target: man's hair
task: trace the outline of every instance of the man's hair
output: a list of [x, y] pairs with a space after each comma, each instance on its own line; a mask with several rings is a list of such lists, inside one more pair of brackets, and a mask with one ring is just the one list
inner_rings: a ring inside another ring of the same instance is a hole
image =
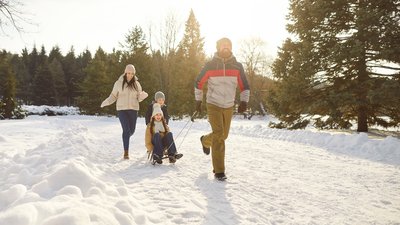
[[230, 39], [225, 37], [224, 37], [220, 39], [216, 42], [216, 47], [218, 51], [219, 49], [223, 42], [224, 43], [228, 43], [232, 48], [232, 43]]

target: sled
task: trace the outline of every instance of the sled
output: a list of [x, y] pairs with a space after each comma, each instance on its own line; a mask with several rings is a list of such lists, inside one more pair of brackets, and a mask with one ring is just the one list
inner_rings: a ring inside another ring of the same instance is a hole
[[[154, 161], [153, 158], [153, 151], [148, 151], [147, 154], [148, 152], [148, 157], [147, 157], [149, 162], [153, 165], [157, 164], [156, 163], [155, 159]], [[163, 152], [163, 157], [162, 155], [161, 160], [167, 159], [169, 158], [168, 155], [168, 150], [166, 147]], [[176, 160], [180, 159], [183, 155], [184, 154], [178, 153], [176, 156]]]
[[[148, 155], [148, 157], [147, 157], [150, 163], [151, 162], [154, 166], [155, 162], [154, 160], [153, 162], [153, 151], [147, 151]], [[160, 159], [164, 160], [162, 159], [167, 159], [168, 157], [168, 152], [166, 148], [163, 150], [163, 157]]]
[[[176, 137], [177, 138], [179, 137], [182, 132], [191, 121], [193, 124], [195, 117], [199, 114], [196, 110], [191, 116], [189, 121], [187, 121], [183, 128], [181, 130]], [[148, 157], [147, 157], [149, 162], [153, 165], [155, 165], [156, 162], [153, 159], [153, 150], [149, 151], [147, 151]], [[168, 147], [164, 148], [163, 153], [163, 157], [162, 155], [161, 160], [167, 159], [168, 157], [168, 149], [171, 145]], [[185, 137], [183, 137], [183, 138], [180, 145], [177, 148], [177, 150], [181, 148], [180, 147], [191, 128], [191, 125], [190, 125], [186, 133]], [[180, 159], [183, 155], [178, 153], [176, 156], [176, 159]]]

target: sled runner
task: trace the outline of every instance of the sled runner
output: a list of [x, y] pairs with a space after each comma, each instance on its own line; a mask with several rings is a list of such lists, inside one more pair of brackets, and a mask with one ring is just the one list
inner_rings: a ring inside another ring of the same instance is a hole
[[165, 159], [169, 159], [170, 164], [171, 163], [174, 163], [184, 155], [180, 153], [174, 154], [176, 155], [170, 156], [168, 154], [168, 150], [166, 147], [163, 152], [163, 156], [160, 158], [155, 159], [154, 156], [153, 151], [148, 151], [148, 159], [151, 164], [154, 165], [157, 163], [160, 164], [162, 164], [162, 160]]

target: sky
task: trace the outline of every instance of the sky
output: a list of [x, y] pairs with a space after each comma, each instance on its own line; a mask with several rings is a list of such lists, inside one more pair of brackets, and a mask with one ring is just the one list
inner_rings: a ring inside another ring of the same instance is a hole
[[[29, 50], [36, 44], [37, 48], [44, 45], [47, 51], [57, 44], [64, 54], [74, 45], [75, 52], [83, 52], [86, 48], [93, 52], [100, 46], [107, 52], [111, 52], [113, 48], [120, 49], [120, 43], [125, 42], [125, 36], [133, 27], [138, 26], [142, 27], [144, 31], [148, 32], [149, 27], [153, 27], [155, 36], [161, 37], [160, 29], [168, 16], [174, 15], [181, 26], [181, 35], [177, 38], [180, 40], [184, 30], [184, 24], [188, 17], [191, 8], [193, 9], [200, 26], [201, 34], [204, 38], [206, 55], [211, 55], [215, 50], [215, 41], [222, 37], [229, 37], [233, 42], [233, 51], [238, 50], [244, 40], [255, 38], [262, 39], [266, 44], [264, 48], [266, 53], [272, 55], [276, 54], [277, 48], [288, 35], [285, 28], [289, 4], [288, 0], [273, 0], [269, 1], [257, 0], [242, 1], [216, 0], [148, 0], [144, 1], [130, 0], [117, 0], [113, 1], [99, 0], [25, 0], [21, 9], [30, 23], [22, 23], [25, 32], [20, 35], [9, 27], [5, 30], [7, 35], [0, 35], [0, 49], [5, 49], [14, 53], [20, 53], [25, 46]], [[156, 38], [152, 38], [153, 45], [157, 44]]]
[[[267, 123], [277, 120], [270, 116], [261, 117], [253, 116], [251, 120], [238, 116], [234, 117], [226, 144], [226, 172], [228, 179], [224, 182], [213, 179], [211, 157], [203, 154], [199, 138], [212, 130], [206, 119], [196, 119], [193, 123], [187, 118], [169, 121], [179, 151], [184, 156], [172, 165], [166, 160], [160, 165], [151, 165], [147, 158], [144, 142], [145, 118], [138, 118], [136, 130], [130, 141], [130, 160], [121, 160], [123, 155], [120, 124], [117, 117], [70, 115], [65, 116], [30, 116], [22, 120], [0, 120], [0, 224], [15, 225], [160, 225], [169, 224], [196, 225], [235, 224], [258, 225], [287, 224], [359, 224], [368, 225], [385, 224], [400, 224], [400, 138], [345, 131], [319, 131], [310, 127], [303, 130], [270, 129]], [[29, 111], [38, 113], [43, 112], [46, 108], [72, 114], [77, 112], [76, 108], [66, 107], [22, 106]]]

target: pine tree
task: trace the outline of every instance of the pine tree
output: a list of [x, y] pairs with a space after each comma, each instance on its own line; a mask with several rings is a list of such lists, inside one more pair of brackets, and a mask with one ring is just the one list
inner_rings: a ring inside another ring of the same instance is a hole
[[36, 74], [35, 75], [34, 83], [33, 87], [34, 89], [33, 103], [36, 105], [48, 105], [53, 106], [57, 104], [56, 99], [56, 92], [54, 79], [49, 67], [47, 60], [43, 62], [43, 63], [38, 69]]
[[[282, 113], [287, 106], [287, 111], [280, 116], [290, 123], [300, 122], [300, 113], [308, 113], [314, 115], [328, 116], [328, 120], [319, 120], [317, 125], [323, 128], [347, 128], [352, 120], [357, 120], [357, 130], [361, 132], [368, 132], [368, 125], [394, 126], [400, 123], [399, 99], [400, 79], [399, 71], [400, 57], [400, 29], [399, 25], [400, 11], [397, 1], [387, 0], [351, 0], [329, 1], [317, 0], [311, 1], [291, 0], [288, 30], [295, 35], [295, 41], [289, 40], [285, 42], [280, 51], [278, 59], [274, 62], [274, 73], [281, 83], [274, 96], [279, 98], [272, 101], [280, 107]], [[295, 94], [291, 88], [289, 82], [299, 82], [301, 89]], [[306, 97], [309, 101], [296, 102], [297, 98], [292, 95], [299, 95], [301, 99]], [[389, 69], [389, 74], [383, 74], [381, 69]], [[387, 116], [389, 121], [382, 120], [382, 116]], [[285, 103], [279, 101], [285, 99]]]
[[37, 63], [38, 67], [42, 66], [44, 64], [48, 61], [48, 57], [46, 53], [45, 47], [43, 46], [42, 45], [41, 50], [39, 54], [37, 59]]
[[33, 103], [36, 105], [56, 105], [56, 92], [55, 88], [53, 75], [50, 71], [48, 61], [48, 57], [46, 54], [45, 48], [42, 45], [41, 51], [37, 58], [37, 67], [36, 71], [34, 75], [33, 86]]
[[35, 77], [34, 77], [36, 73], [39, 66], [39, 55], [35, 45], [32, 50], [29, 54], [27, 60], [28, 60], [26, 66], [28, 70], [28, 73], [26, 81], [25, 79], [26, 84], [24, 84], [24, 86], [26, 85], [26, 89], [23, 89], [26, 91], [27, 95], [26, 103], [32, 103], [34, 96], [34, 92], [33, 88], [34, 84], [33, 84]]
[[84, 52], [79, 55], [78, 56], [76, 59], [76, 63], [77, 69], [76, 73], [75, 82], [77, 84], [77, 88], [76, 86], [74, 93], [75, 98], [82, 96], [83, 93], [81, 91], [79, 87], [82, 82], [84, 81], [87, 76], [85, 69], [90, 62], [91, 62], [92, 58], [90, 51], [87, 48]]
[[64, 58], [62, 62], [64, 74], [65, 76], [65, 82], [67, 86], [67, 94], [66, 92], [67, 105], [70, 106], [75, 105], [75, 99], [78, 95], [77, 93], [79, 90], [79, 78], [78, 80], [79, 73], [79, 69], [75, 55], [75, 53], [73, 48], [72, 46], [70, 50]]
[[0, 118], [16, 119], [25, 118], [25, 113], [23, 113], [19, 106], [15, 97], [16, 91], [16, 80], [14, 72], [12, 71], [12, 67], [10, 61], [10, 54], [3, 50], [0, 54], [0, 91], [1, 89], [0, 96], [1, 97], [0, 104]]
[[88, 65], [85, 70], [85, 72], [87, 75], [80, 87], [82, 95], [77, 98], [77, 105], [82, 113], [92, 115], [99, 113], [102, 114], [111, 114], [115, 112], [115, 108], [109, 107], [105, 107], [104, 109], [100, 109], [100, 105], [103, 100], [108, 97], [113, 87], [113, 83], [107, 74], [109, 70], [107, 63], [109, 58], [105, 52], [100, 48], [96, 52], [94, 58]]
[[29, 53], [28, 63], [29, 73], [31, 77], [31, 82], [33, 81], [34, 75], [35, 74], [38, 67], [39, 56], [38, 52], [36, 48], [36, 46], [34, 46], [30, 54]]
[[[149, 53], [149, 45], [146, 40], [145, 36], [141, 27], [137, 26], [126, 35], [125, 45], [123, 45], [124, 49], [122, 52], [120, 68], [118, 76], [122, 74], [127, 64], [134, 64], [136, 71], [136, 77], [138, 78], [143, 90], [147, 92], [151, 96], [157, 90], [159, 90], [157, 85], [155, 73], [155, 68], [152, 68], [153, 62]], [[145, 105], [149, 104], [154, 99], [150, 97], [144, 100], [140, 105]], [[140, 110], [138, 114], [142, 115], [146, 112], [144, 110]]]
[[67, 103], [66, 95], [67, 93], [67, 86], [65, 82], [65, 76], [61, 62], [57, 58], [53, 58], [50, 62], [49, 66], [49, 70], [51, 73], [54, 80], [54, 85], [56, 96], [55, 95], [56, 104], [60, 106], [61, 105], [66, 105]]
[[48, 58], [49, 62], [51, 62], [55, 59], [60, 62], [61, 62], [63, 58], [60, 48], [57, 46], [56, 46], [52, 48], [49, 54]]
[[193, 88], [195, 77], [197, 76], [205, 62], [204, 43], [204, 39], [201, 35], [200, 29], [200, 25], [196, 18], [193, 10], [190, 10], [189, 16], [185, 24], [185, 31], [184, 36], [180, 43], [174, 66], [174, 70], [175, 70], [173, 78], [171, 82], [173, 84], [175, 92], [169, 94], [174, 100], [173, 108], [177, 109], [176, 113], [179, 115], [191, 114], [193, 110], [194, 94]]
[[[274, 115], [278, 117], [283, 123], [278, 126], [283, 127], [295, 128], [301, 125], [307, 126], [308, 122], [302, 120], [301, 115], [307, 112], [307, 106], [313, 102], [318, 101], [321, 96], [315, 93], [318, 89], [312, 89], [310, 81], [315, 71], [312, 66], [316, 63], [308, 59], [307, 54], [311, 54], [309, 47], [305, 42], [299, 43], [295, 43], [288, 38], [283, 45], [273, 65], [273, 71], [274, 75], [277, 80], [275, 88], [269, 91], [267, 102], [268, 107]], [[318, 96], [318, 99], [311, 99], [312, 96]], [[299, 70], [300, 65], [302, 65], [302, 70]], [[310, 90], [312, 90], [314, 95], [311, 95]]]
[[29, 54], [28, 52], [25, 48], [22, 52], [22, 56], [20, 57], [17, 55], [13, 55], [11, 62], [13, 71], [15, 72], [17, 84], [16, 87], [16, 98], [23, 103], [28, 104], [30, 104], [29, 99], [30, 95], [29, 90], [29, 83], [30, 75], [28, 69], [28, 60]]

